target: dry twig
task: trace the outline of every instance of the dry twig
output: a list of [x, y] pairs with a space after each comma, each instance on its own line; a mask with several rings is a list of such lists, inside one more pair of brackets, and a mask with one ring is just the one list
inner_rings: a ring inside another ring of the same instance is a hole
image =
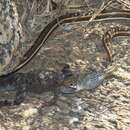
[[111, 0], [112, 1], [108, 1], [105, 5], [105, 2], [103, 2], [99, 9], [97, 9], [99, 10], [94, 13], [96, 14], [93, 14], [93, 15], [88, 22], [87, 25], [88, 27], [88, 24], [96, 18], [104, 9], [110, 5], [113, 1]]
[[126, 7], [130, 9], [130, 1], [126, 0], [116, 0], [117, 2], [122, 4]]
[[[114, 1], [112, 0], [110, 0], [105, 4], [104, 0], [102, 4], [98, 10], [98, 11], [95, 12], [89, 20], [85, 28], [84, 32], [88, 32], [86, 30], [86, 28], [89, 24], [90, 23], [104, 10], [106, 8]], [[87, 38], [85, 37], [89, 35], [84, 35], [84, 38]]]

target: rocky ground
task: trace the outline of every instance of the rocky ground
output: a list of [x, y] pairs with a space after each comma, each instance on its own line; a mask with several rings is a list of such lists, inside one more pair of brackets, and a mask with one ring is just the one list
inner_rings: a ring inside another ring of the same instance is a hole
[[[21, 105], [17, 106], [3, 107], [1, 105], [0, 112], [0, 130], [129, 130], [130, 128], [130, 43], [129, 45], [130, 39], [129, 37], [118, 37], [113, 39], [113, 48], [115, 55], [114, 63], [118, 64], [118, 70], [114, 74], [114, 76], [106, 80], [93, 92], [84, 91], [75, 93], [76, 94], [60, 95], [55, 105], [49, 106], [40, 107], [43, 102], [52, 98], [52, 92], [44, 92], [41, 94], [29, 93], [25, 101]], [[40, 50], [38, 54], [22, 71], [26, 72], [31, 70], [36, 71], [37, 69], [41, 69], [40, 76], [44, 76], [44, 69], [55, 70], [60, 70], [66, 62], [70, 65], [73, 72], [80, 74], [87, 70], [87, 71], [94, 68], [98, 71], [102, 71], [109, 64], [107, 55], [102, 45], [102, 36], [106, 30], [112, 26], [119, 26], [130, 27], [129, 20], [110, 20], [112, 21], [93, 22], [88, 26], [86, 22], [74, 23], [61, 25], [52, 35], [48, 40], [46, 46]], [[73, 80], [70, 84], [74, 84]], [[86, 32], [83, 31], [86, 27]], [[85, 38], [83, 37], [89, 35]]]

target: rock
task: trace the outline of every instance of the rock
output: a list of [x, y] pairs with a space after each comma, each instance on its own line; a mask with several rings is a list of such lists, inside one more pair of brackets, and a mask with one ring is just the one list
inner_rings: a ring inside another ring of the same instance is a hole
[[[14, 2], [9, 0], [1, 0], [0, 3], [0, 15], [1, 13], [0, 22], [0, 43], [1, 41], [0, 48], [0, 75], [8, 73], [11, 69], [12, 69], [10, 65], [12, 62], [14, 56], [16, 53], [16, 51], [23, 39], [23, 37], [21, 25], [19, 22], [19, 19], [17, 10], [16, 6]], [[17, 61], [13, 62], [16, 63], [16, 62]], [[15, 50], [15, 54], [14, 53]]]
[[72, 30], [73, 26], [71, 25], [67, 25], [67, 23], [64, 27], [64, 30], [68, 32], [70, 32]]
[[28, 109], [23, 111], [21, 114], [23, 117], [24, 118], [28, 118], [33, 116], [38, 113], [38, 110], [35, 108], [30, 108]]

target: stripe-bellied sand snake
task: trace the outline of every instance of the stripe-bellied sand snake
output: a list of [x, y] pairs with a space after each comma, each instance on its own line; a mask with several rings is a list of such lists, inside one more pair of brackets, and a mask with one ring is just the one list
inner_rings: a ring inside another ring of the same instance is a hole
[[[69, 14], [63, 15], [55, 19], [46, 26], [42, 31], [33, 44], [27, 51], [23, 56], [23, 58], [13, 71], [10, 72], [4, 75], [1, 75], [1, 78], [4, 77], [8, 76], [16, 72], [25, 66], [37, 53], [43, 45], [45, 45], [47, 40], [54, 30], [60, 26], [61, 24], [66, 23], [78, 22], [83, 21], [87, 21], [92, 17], [91, 15], [83, 16], [82, 17], [80, 13], [73, 13]], [[103, 37], [103, 44], [106, 51], [108, 55], [109, 61], [111, 62], [113, 57], [112, 56], [112, 51], [111, 46], [112, 42], [112, 38], [118, 36], [130, 36], [130, 31], [124, 28], [123, 28], [115, 27], [117, 28], [112, 28], [105, 33]], [[112, 12], [110, 13], [102, 13], [97, 16], [94, 21], [101, 21], [117, 19], [121, 19], [125, 20], [126, 19], [130, 19], [130, 12]], [[19, 92], [17, 92], [17, 95], [19, 99]]]
[[113, 57], [112, 50], [113, 52], [112, 45], [112, 38], [119, 36], [130, 36], [130, 30], [126, 28], [120, 27], [116, 27], [118, 26], [114, 27], [113, 27], [106, 31], [106, 32], [103, 37], [103, 41], [102, 39], [103, 43], [103, 45], [104, 45], [107, 51], [109, 58], [110, 61], [112, 61]]
[[[69, 14], [63, 15], [55, 19], [46, 26], [41, 32], [33, 44], [26, 52], [23, 56], [22, 60], [20, 62], [15, 68], [14, 70], [6, 74], [0, 76], [2, 77], [7, 76], [11, 74], [16, 72], [25, 66], [37, 53], [43, 45], [45, 45], [47, 40], [54, 30], [60, 26], [61, 24], [68, 23], [84, 21], [88, 21], [92, 16], [91, 15], [83, 16], [82, 17], [80, 13], [73, 13]], [[117, 27], [118, 28], [113, 28], [106, 32], [103, 38], [103, 44], [106, 51], [108, 55], [109, 61], [112, 61], [112, 57], [111, 50], [109, 47], [111, 43], [113, 37], [120, 36], [130, 36], [130, 31], [127, 30], [122, 28], [121, 29]], [[102, 21], [112, 19], [110, 20], [117, 19], [130, 19], [130, 12], [126, 12], [122, 11], [124, 12], [118, 12], [102, 13], [97, 16], [94, 21]]]

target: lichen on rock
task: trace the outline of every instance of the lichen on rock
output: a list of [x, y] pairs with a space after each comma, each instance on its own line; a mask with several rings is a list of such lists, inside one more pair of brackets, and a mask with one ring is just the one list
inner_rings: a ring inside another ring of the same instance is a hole
[[[14, 3], [10, 0], [1, 0], [0, 3], [0, 34], [0, 75], [4, 74], [2, 73], [7, 73], [9, 67], [7, 66], [9, 65], [11, 61], [13, 56], [17, 49], [23, 36], [22, 35], [22, 30], [21, 26], [19, 22], [18, 16], [17, 9]], [[7, 68], [6, 69], [6, 70], [3, 69]]]

